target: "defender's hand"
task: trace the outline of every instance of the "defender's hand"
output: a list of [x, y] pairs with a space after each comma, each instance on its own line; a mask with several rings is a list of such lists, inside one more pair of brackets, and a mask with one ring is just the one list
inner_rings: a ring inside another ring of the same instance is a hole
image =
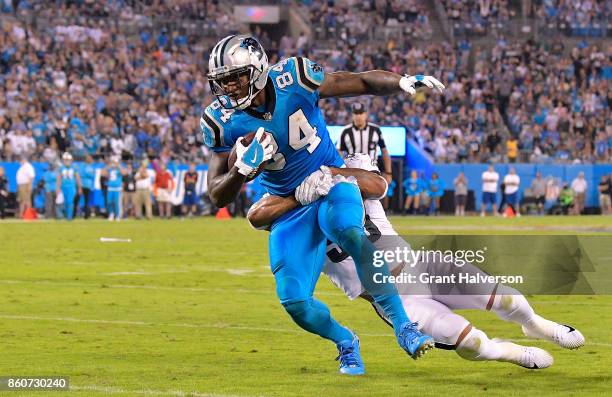
[[308, 176], [298, 187], [295, 192], [295, 197], [298, 202], [303, 205], [307, 205], [315, 201], [321, 197], [327, 195], [333, 184], [333, 180], [331, 172], [327, 166], [321, 166], [321, 168]]
[[416, 88], [421, 84], [442, 93], [445, 87], [441, 82], [432, 76], [419, 75], [411, 76], [406, 75], [400, 79], [399, 84], [401, 89], [408, 93], [412, 96], [416, 93]]
[[268, 134], [262, 139], [264, 132], [263, 126], [257, 130], [255, 137], [248, 146], [244, 144], [244, 139], [242, 136], [237, 142], [236, 152], [237, 158], [234, 165], [240, 174], [247, 176], [256, 171], [262, 163], [272, 158], [274, 151], [270, 135]]

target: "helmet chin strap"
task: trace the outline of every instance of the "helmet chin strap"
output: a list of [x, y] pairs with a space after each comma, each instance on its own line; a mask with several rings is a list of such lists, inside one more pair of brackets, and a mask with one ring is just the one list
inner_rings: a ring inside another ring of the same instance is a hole
[[[247, 108], [251, 105], [252, 101], [263, 89], [262, 87], [261, 89], [257, 89], [256, 91], [249, 95], [247, 95], [248, 98], [243, 104], [239, 105], [236, 106], [237, 109], [243, 110]], [[240, 100], [236, 101], [237, 102], [241, 101]], [[255, 87], [254, 85], [251, 87]]]

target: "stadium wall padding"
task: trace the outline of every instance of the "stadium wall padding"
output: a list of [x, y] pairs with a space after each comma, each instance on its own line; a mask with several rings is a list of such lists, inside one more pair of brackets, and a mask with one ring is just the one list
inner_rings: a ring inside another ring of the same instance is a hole
[[[586, 206], [599, 207], [597, 186], [602, 175], [612, 174], [612, 164], [596, 164], [592, 165], [574, 164], [563, 165], [545, 164], [519, 164], [495, 164], [495, 170], [500, 174], [500, 181], [507, 173], [510, 166], [514, 167], [521, 180], [519, 193], [521, 197], [525, 188], [530, 186], [538, 170], [544, 178], [552, 176], [570, 184], [580, 171], [584, 172], [588, 187], [586, 201]], [[418, 161], [411, 162], [413, 168], [423, 171], [429, 177], [432, 171], [437, 172], [444, 183], [446, 190], [452, 190], [454, 179], [460, 171], [464, 172], [468, 181], [468, 188], [474, 191], [476, 202], [476, 208], [480, 207], [482, 195], [482, 186], [481, 175], [487, 168], [489, 164], [430, 164], [424, 156]], [[172, 195], [173, 203], [178, 205], [182, 202], [184, 187], [182, 182], [184, 174], [188, 168], [188, 164], [170, 164], [167, 169], [174, 175], [175, 189]], [[0, 166], [4, 167], [9, 183], [10, 192], [16, 192], [17, 188], [15, 179], [19, 163], [15, 162], [0, 162]], [[96, 171], [94, 198], [94, 205], [102, 205], [103, 201], [100, 186], [100, 170], [104, 167], [104, 163], [95, 163]], [[197, 189], [198, 195], [206, 192], [206, 182], [207, 165], [198, 165], [196, 168], [200, 177], [198, 182]], [[40, 179], [48, 167], [47, 163], [41, 162], [33, 163], [36, 172], [35, 185]], [[498, 202], [502, 197], [498, 194]], [[257, 181], [253, 184], [258, 185]]]

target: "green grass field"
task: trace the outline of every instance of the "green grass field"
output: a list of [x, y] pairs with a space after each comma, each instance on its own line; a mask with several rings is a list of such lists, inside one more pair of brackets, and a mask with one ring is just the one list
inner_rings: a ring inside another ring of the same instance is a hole
[[[582, 331], [588, 344], [578, 351], [567, 351], [545, 342], [525, 341], [519, 327], [503, 322], [491, 313], [468, 311], [461, 313], [492, 337], [514, 339], [549, 350], [555, 357], [555, 364], [547, 370], [529, 371], [510, 364], [467, 362], [450, 351], [437, 350], [415, 363], [398, 348], [390, 331], [365, 302], [348, 300], [322, 276], [316, 295], [328, 304], [336, 318], [360, 334], [367, 375], [356, 379], [338, 376], [334, 345], [304, 332], [294, 325], [278, 302], [267, 263], [267, 233], [252, 230], [244, 220], [220, 221], [209, 219], [111, 223], [102, 220], [66, 222], [0, 223], [0, 375], [69, 375], [72, 390], [51, 395], [88, 396], [110, 395], [117, 396], [411, 396], [486, 396], [612, 395], [612, 296], [534, 296], [529, 298], [537, 312], [557, 321], [570, 323]], [[479, 233], [608, 233], [612, 237], [612, 218], [586, 217], [498, 219], [493, 218], [392, 218], [400, 234]], [[131, 238], [132, 243], [101, 243], [100, 237]], [[0, 392], [7, 396], [46, 395], [40, 392]]]

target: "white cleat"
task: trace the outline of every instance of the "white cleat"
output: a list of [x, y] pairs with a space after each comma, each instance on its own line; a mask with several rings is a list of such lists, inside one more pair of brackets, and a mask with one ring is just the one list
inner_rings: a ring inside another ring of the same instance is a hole
[[503, 357], [498, 361], [510, 362], [528, 369], [543, 369], [552, 366], [554, 360], [551, 354], [544, 350], [536, 347], [531, 347], [519, 345], [511, 342], [504, 341], [497, 339], [493, 339], [493, 342], [497, 343], [499, 348], [504, 352]]
[[517, 362], [515, 363], [525, 368], [530, 369], [543, 369], [552, 366], [554, 361], [553, 357], [549, 353], [542, 349], [535, 347], [522, 347], [523, 353]]
[[524, 334], [529, 337], [547, 340], [567, 349], [577, 349], [583, 346], [585, 342], [585, 339], [581, 332], [570, 326], [556, 323], [536, 315], [530, 326], [523, 325], [522, 328]]

